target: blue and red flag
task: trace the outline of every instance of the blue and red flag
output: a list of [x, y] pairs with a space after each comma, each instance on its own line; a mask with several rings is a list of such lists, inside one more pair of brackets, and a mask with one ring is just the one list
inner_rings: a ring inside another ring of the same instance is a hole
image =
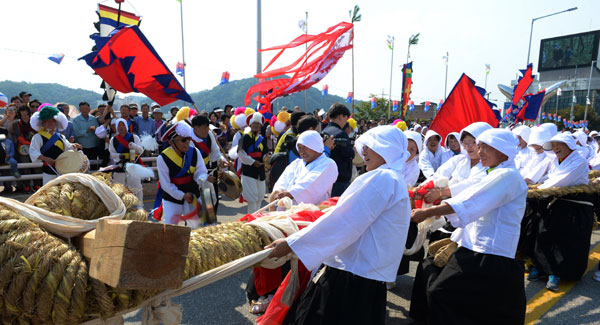
[[524, 96], [525, 103], [517, 115], [517, 119], [522, 121], [527, 120], [536, 120], [545, 94], [545, 89], [535, 94], [531, 94]]
[[64, 57], [64, 54], [60, 53], [61, 54], [53, 54], [48, 57], [48, 59], [58, 64], [60, 64], [62, 61]]
[[377, 99], [376, 97], [372, 97], [371, 100], [371, 109], [373, 109], [377, 107]]
[[546, 120], [546, 113], [544, 112], [542, 112], [542, 120]]
[[394, 112], [398, 110], [398, 102], [397, 100], [393, 100], [392, 109]]
[[525, 70], [520, 70], [522, 76], [518, 78], [518, 82], [515, 86], [513, 90], [513, 95], [512, 104], [516, 107], [519, 101], [520, 101], [527, 91], [527, 90], [535, 78], [532, 74], [532, 64], [530, 63]]
[[436, 109], [437, 110], [441, 109], [442, 106], [444, 102], [444, 100], [440, 100], [440, 101]]
[[414, 106], [414, 101], [410, 101], [408, 106], [410, 111], [414, 111], [415, 107]]
[[[559, 114], [558, 116], [558, 120], [556, 121], [561, 122], [562, 118]], [[565, 121], [566, 121], [566, 120], [565, 119]]]
[[181, 62], [178, 62], [176, 65], [176, 74], [177, 74], [182, 77], [185, 75], [185, 64]]
[[192, 99], [175, 77], [137, 26], [124, 26], [114, 30], [108, 37], [95, 36], [95, 40], [97, 49], [81, 58], [105, 81], [115, 89], [123, 93], [138, 92], [143, 93], [161, 106], [167, 105], [177, 100], [193, 103]]
[[475, 86], [475, 82], [465, 74], [463, 74], [446, 99], [443, 106], [436, 115], [435, 119], [431, 123], [430, 129], [435, 131], [444, 139], [446, 135], [457, 130], [461, 130], [467, 126], [475, 122], [485, 122], [496, 128], [501, 119], [496, 110], [492, 109], [494, 105], [484, 97], [485, 89]]
[[426, 113], [430, 108], [430, 101], [426, 101], [425, 103], [424, 110]]
[[324, 97], [328, 95], [328, 85], [325, 84], [323, 87], [321, 93], [322, 91], [322, 97]]
[[229, 83], [229, 79], [230, 75], [226, 70], [224, 73], [223, 71], [220, 82], [219, 86], [220, 85], [221, 85]]
[[353, 92], [348, 92], [348, 93], [347, 97], [345, 101], [348, 103], [352, 103], [353, 97]]

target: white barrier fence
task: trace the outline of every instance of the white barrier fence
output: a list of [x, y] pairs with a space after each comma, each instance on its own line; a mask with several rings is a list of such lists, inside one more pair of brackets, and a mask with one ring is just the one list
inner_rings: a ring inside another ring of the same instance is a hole
[[[42, 174], [25, 174], [21, 173], [21, 177], [17, 179], [14, 175], [8, 176], [0, 176], [0, 182], [4, 182], [21, 181], [42, 179]], [[18, 170], [28, 169], [41, 168], [43, 164], [41, 162], [37, 163], [18, 163]], [[157, 157], [141, 157], [142, 161], [147, 165], [151, 164], [155, 165], [156, 163]], [[90, 160], [90, 166], [98, 166], [101, 162], [101, 160]], [[0, 170], [10, 170], [10, 165], [0, 165]], [[147, 166], [155, 171], [157, 170], [156, 166]], [[91, 173], [98, 170], [90, 170]]]

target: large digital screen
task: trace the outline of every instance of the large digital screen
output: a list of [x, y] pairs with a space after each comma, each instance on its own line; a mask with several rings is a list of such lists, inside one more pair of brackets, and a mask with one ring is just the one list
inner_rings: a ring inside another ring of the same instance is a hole
[[565, 69], [578, 67], [589, 66], [592, 62], [598, 58], [598, 45], [600, 38], [600, 31], [582, 33], [569, 35], [541, 40], [538, 71], [543, 71], [559, 69]]

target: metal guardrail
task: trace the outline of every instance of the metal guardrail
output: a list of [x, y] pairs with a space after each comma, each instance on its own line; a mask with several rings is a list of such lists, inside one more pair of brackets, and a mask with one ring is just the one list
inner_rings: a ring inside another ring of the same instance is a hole
[[[21, 181], [42, 179], [42, 174], [21, 174], [21, 178], [17, 178], [13, 176], [0, 176], [0, 182], [4, 182]], [[39, 163], [18, 163], [18, 170], [27, 169], [40, 168], [44, 165], [40, 162]], [[156, 163], [157, 157], [142, 157], [141, 159], [146, 163]], [[101, 162], [101, 160], [90, 160], [90, 166], [98, 166]], [[10, 170], [10, 165], [0, 165], [0, 170]], [[157, 172], [157, 167], [148, 167]], [[90, 170], [90, 172], [94, 172], [98, 170]]]

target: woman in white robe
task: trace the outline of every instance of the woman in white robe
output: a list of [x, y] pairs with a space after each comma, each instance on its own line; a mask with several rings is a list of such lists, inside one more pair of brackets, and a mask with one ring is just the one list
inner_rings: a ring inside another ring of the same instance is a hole
[[325, 155], [323, 141], [321, 135], [315, 131], [310, 130], [304, 132], [298, 137], [296, 145], [301, 158], [295, 160], [287, 166], [275, 184], [271, 196], [271, 201], [286, 196], [290, 197], [296, 204], [301, 203], [318, 204], [330, 198], [331, 190], [333, 184], [338, 176], [338, 171], [336, 163]]
[[308, 269], [314, 271], [324, 264], [297, 301], [291, 307], [283, 323], [310, 324], [384, 324], [386, 315], [386, 290], [385, 283], [396, 280], [396, 272], [401, 259], [409, 225], [410, 205], [407, 188], [403, 174], [408, 154], [406, 150], [408, 144], [405, 134], [395, 126], [386, 125], [373, 128], [357, 139], [355, 145], [357, 152], [363, 156], [368, 172], [358, 177], [343, 194], [335, 208], [307, 227], [285, 239], [276, 240], [266, 248], [274, 248], [269, 257], [281, 257], [293, 252]]
[[[593, 204], [582, 199], [572, 200], [564, 200], [558, 197], [548, 207], [549, 211], [541, 215], [534, 229], [538, 229], [535, 240], [533, 255], [534, 266], [527, 278], [530, 282], [541, 280], [548, 276], [546, 286], [548, 290], [555, 291], [559, 290], [559, 283], [561, 278], [578, 281], [586, 267], [593, 222]], [[548, 174], [548, 179], [537, 188], [543, 189], [554, 187], [561, 187], [579, 185], [587, 185], [589, 181], [588, 177], [589, 169], [587, 160], [579, 154], [573, 135], [562, 133], [554, 136], [543, 145], [544, 150], [553, 150], [556, 156]]]
[[425, 260], [418, 268], [411, 299], [410, 316], [417, 321], [430, 324], [483, 324], [491, 322], [502, 324], [524, 324], [526, 304], [524, 285], [523, 267], [515, 258], [520, 232], [520, 224], [526, 207], [527, 186], [514, 166], [513, 159], [517, 152], [518, 139], [510, 131], [501, 129], [490, 129], [482, 133], [477, 139], [482, 165], [487, 168], [487, 175], [475, 184], [454, 197], [444, 201], [441, 205], [412, 211], [412, 221], [421, 222], [430, 217], [441, 215], [448, 215], [451, 222], [458, 229], [453, 235], [453, 241], [458, 244], [458, 248], [450, 257], [446, 265], [440, 268], [434, 265], [432, 256]]
[[410, 155], [407, 159], [406, 163], [406, 167], [404, 171], [404, 176], [408, 187], [415, 186], [419, 177], [421, 171], [418, 162], [419, 158], [419, 154], [422, 150], [422, 138], [420, 134], [414, 131], [403, 131], [408, 140], [408, 151]]
[[532, 129], [528, 144], [532, 151], [530, 159], [526, 161], [524, 167], [519, 171], [527, 184], [536, 184], [541, 183], [547, 179], [547, 175], [554, 161], [555, 157], [549, 155], [542, 147], [552, 137], [548, 131], [540, 127], [536, 127]]
[[460, 134], [457, 132], [451, 132], [446, 135], [444, 142], [444, 148], [445, 150], [444, 155], [444, 159], [443, 157], [444, 162], [448, 161], [449, 159], [462, 153], [463, 153], [463, 149], [460, 140]]
[[436, 132], [432, 130], [428, 130], [426, 134], [423, 142], [425, 146], [419, 155], [419, 166], [425, 177], [428, 178], [432, 176], [438, 168], [442, 165], [444, 156], [444, 150], [440, 144], [441, 140], [441, 136]]
[[530, 157], [531, 151], [528, 146], [529, 137], [530, 137], [531, 130], [528, 126], [524, 125], [520, 125], [511, 131], [518, 137], [519, 141], [518, 147], [520, 149], [514, 160], [516, 168], [520, 171], [523, 168]]

